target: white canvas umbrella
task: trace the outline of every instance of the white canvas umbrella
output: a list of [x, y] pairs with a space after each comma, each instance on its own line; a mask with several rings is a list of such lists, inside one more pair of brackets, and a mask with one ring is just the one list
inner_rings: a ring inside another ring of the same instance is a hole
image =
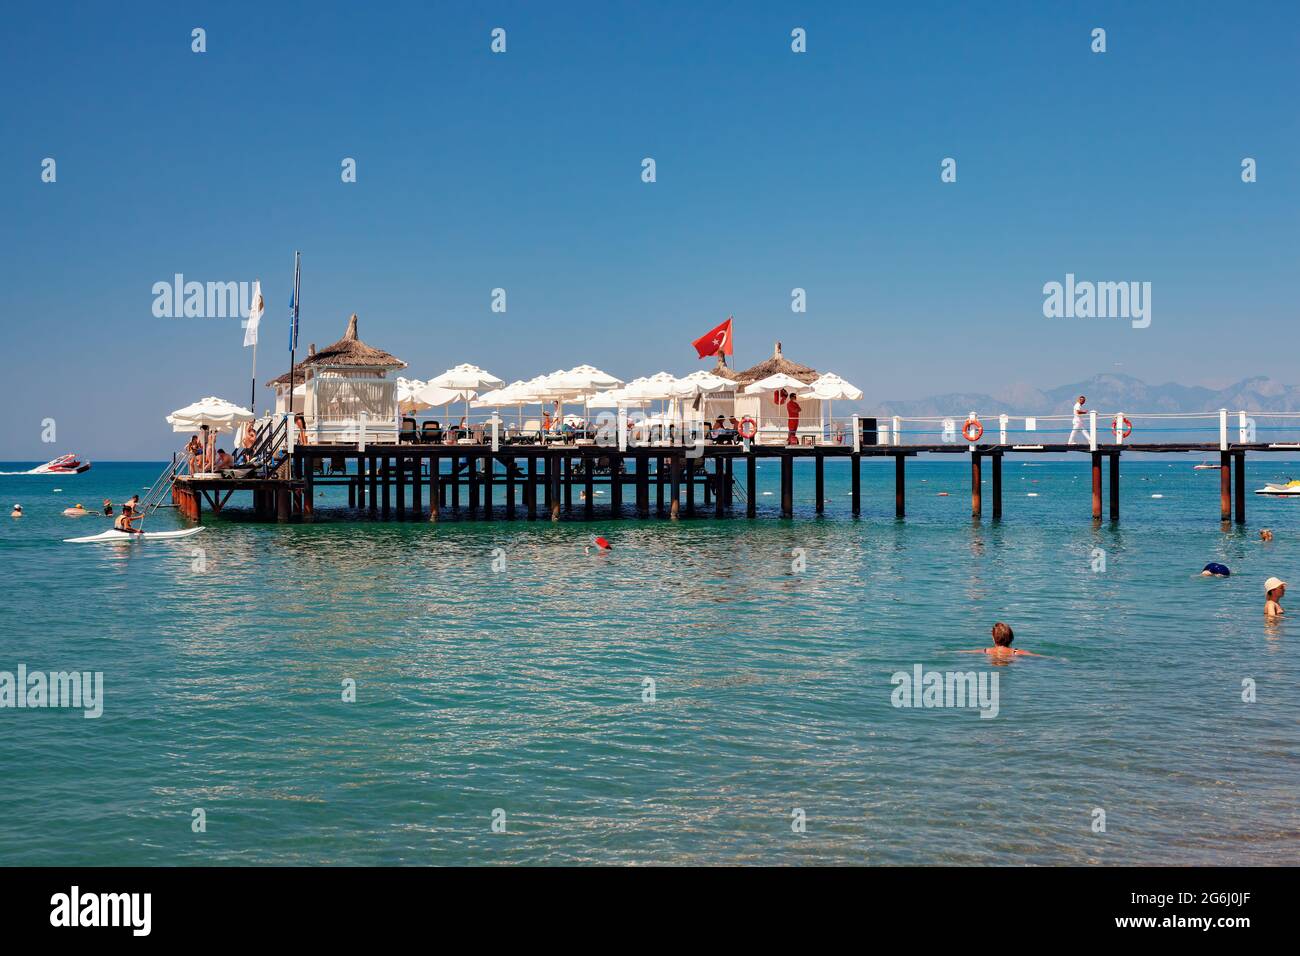
[[664, 370], [651, 376], [635, 380], [628, 384], [625, 391], [629, 396], [642, 399], [657, 400], [667, 400], [674, 397], [679, 386], [679, 379]]
[[712, 393], [735, 388], [737, 383], [705, 370], [698, 370], [678, 380], [676, 392], [677, 397], [693, 397], [699, 393]]
[[[808, 389], [807, 383], [802, 382], [785, 373], [776, 373], [749, 385], [744, 388], [745, 394], [760, 394], [768, 392], [784, 391], [795, 393]], [[757, 424], [761, 427], [761, 410]]]
[[469, 400], [482, 390], [499, 388], [505, 384], [501, 379], [478, 367], [464, 362], [429, 380], [427, 385], [441, 389], [459, 391], [463, 393], [463, 399], [466, 403], [466, 420], [468, 425], [469, 409]]
[[[206, 432], [205, 446], [210, 444], [217, 433], [254, 420], [254, 414], [250, 410], [216, 397], [207, 397], [175, 411], [166, 417], [166, 421], [173, 426], [173, 432]], [[205, 457], [211, 457], [211, 448], [205, 447]]]
[[833, 423], [833, 400], [859, 401], [863, 396], [863, 392], [834, 373], [826, 372], [799, 393], [799, 397], [818, 399], [827, 403], [826, 413], [822, 418], [822, 427], [824, 432], [826, 417], [830, 417]]
[[413, 400], [422, 403], [424, 407], [445, 407], [444, 418], [448, 419], [447, 425], [449, 426], [450, 404], [459, 401], [466, 401], [466, 418], [468, 422], [468, 401], [476, 395], [475, 390], [462, 388], [447, 388], [435, 385], [430, 381], [413, 393]]
[[433, 407], [418, 397], [418, 392], [425, 387], [427, 383], [421, 380], [398, 377], [396, 381], [396, 396], [399, 407], [402, 411], [417, 411]]
[[250, 410], [216, 397], [208, 397], [173, 412], [166, 417], [166, 421], [173, 426], [173, 432], [186, 432], [197, 431], [206, 426], [210, 432], [222, 431], [244, 422], [252, 421], [255, 416]]

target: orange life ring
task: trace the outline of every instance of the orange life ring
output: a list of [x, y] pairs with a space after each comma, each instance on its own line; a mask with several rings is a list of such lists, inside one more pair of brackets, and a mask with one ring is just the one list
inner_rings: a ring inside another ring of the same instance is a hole
[[738, 429], [740, 435], [746, 439], [751, 439], [756, 435], [757, 429], [757, 423], [752, 419], [747, 417], [740, 422]]
[[[1126, 416], [1122, 419], [1124, 430], [1121, 436], [1126, 439], [1132, 434], [1133, 428], [1132, 423]], [[1120, 417], [1116, 416], [1112, 422], [1112, 432], [1119, 436], [1120, 422]]]
[[982, 437], [984, 430], [982, 424], [976, 419], [972, 418], [967, 420], [963, 426], [962, 433], [968, 442], [975, 443]]

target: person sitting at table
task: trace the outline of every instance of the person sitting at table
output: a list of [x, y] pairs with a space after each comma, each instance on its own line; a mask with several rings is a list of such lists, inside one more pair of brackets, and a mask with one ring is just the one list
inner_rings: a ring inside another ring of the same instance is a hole
[[225, 470], [229, 469], [234, 467], [234, 462], [232, 457], [223, 449], [218, 449], [215, 464], [215, 470], [219, 472]]

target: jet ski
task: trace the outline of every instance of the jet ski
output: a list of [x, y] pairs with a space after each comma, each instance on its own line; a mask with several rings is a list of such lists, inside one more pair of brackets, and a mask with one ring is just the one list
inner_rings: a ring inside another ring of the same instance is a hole
[[1300, 497], [1300, 480], [1290, 480], [1284, 484], [1269, 483], [1265, 485], [1264, 488], [1256, 490], [1255, 494], [1260, 495], [1281, 496], [1279, 497], [1294, 496]]
[[61, 456], [27, 472], [31, 474], [77, 474], [87, 471], [91, 466], [91, 462], [83, 462], [74, 454]]

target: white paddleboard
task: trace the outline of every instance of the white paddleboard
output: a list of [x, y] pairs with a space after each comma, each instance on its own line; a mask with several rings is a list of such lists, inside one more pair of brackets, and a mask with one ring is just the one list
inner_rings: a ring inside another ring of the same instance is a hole
[[166, 531], [131, 533], [110, 529], [94, 535], [68, 539], [64, 539], [64, 543], [85, 543], [110, 541], [134, 540], [143, 538], [154, 539], [173, 539], [187, 537], [198, 533], [203, 529], [198, 527]]

